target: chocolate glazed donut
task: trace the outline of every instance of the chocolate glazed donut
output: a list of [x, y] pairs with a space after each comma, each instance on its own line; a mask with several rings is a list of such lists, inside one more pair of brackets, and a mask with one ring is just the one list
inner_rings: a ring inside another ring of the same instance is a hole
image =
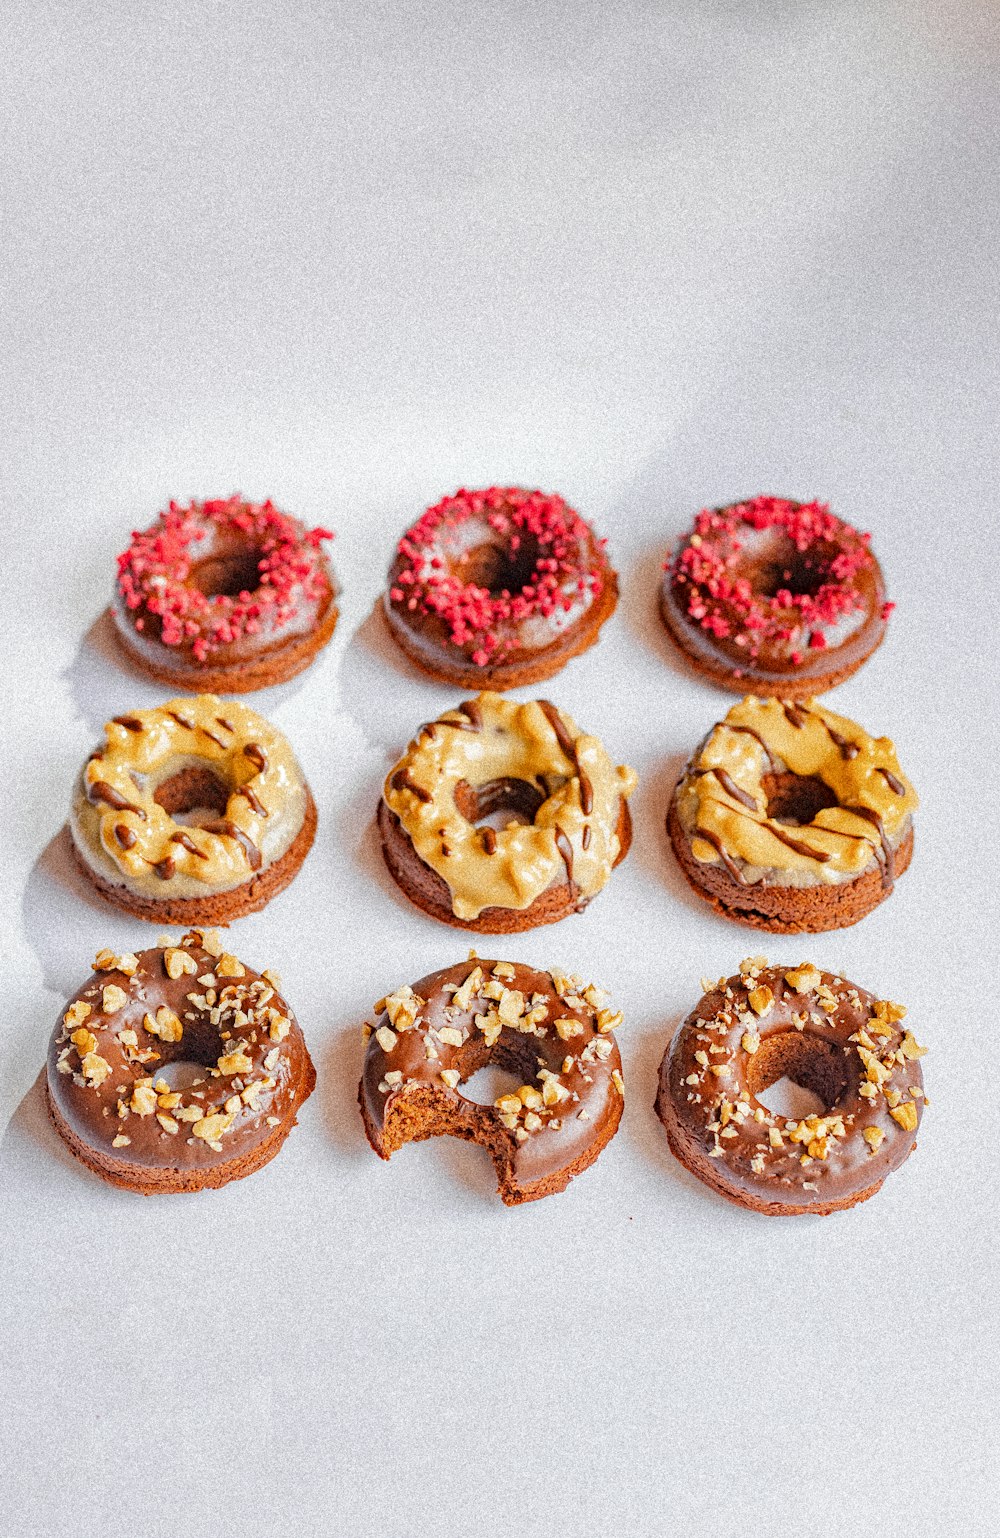
[[277, 1154], [315, 1084], [315, 1072], [299, 1027], [272, 972], [254, 972], [224, 950], [217, 931], [191, 931], [179, 943], [118, 956], [108, 949], [97, 953], [93, 977], [79, 989], [65, 1009], [53, 1033], [47, 1061], [47, 1105], [57, 1131], [80, 1162], [111, 1183], [143, 1194], [188, 1192], [221, 1185], [255, 1172]]
[[[358, 1098], [371, 1148], [386, 1160], [406, 1142], [449, 1134], [479, 1143], [495, 1162], [501, 1199], [511, 1206], [558, 1192], [595, 1160], [619, 1127], [624, 1094], [619, 1049], [612, 1033], [623, 1017], [607, 1007], [603, 991], [574, 977], [538, 971], [518, 964], [471, 958], [397, 990], [376, 1005], [377, 1030], [365, 1025], [367, 1047]], [[526, 1082], [487, 1106], [467, 1099], [458, 1086], [489, 1063], [505, 1068]]]
[[[925, 1052], [899, 1023], [907, 1010], [889, 1001], [879, 1000], [850, 982], [805, 963], [790, 971], [757, 957], [742, 963], [739, 975], [711, 984], [677, 1033], [663, 1058], [655, 1107], [676, 1158], [697, 1178], [738, 1205], [770, 1215], [825, 1214], [850, 1207], [872, 1196], [915, 1147], [924, 1098], [919, 1059]], [[813, 1092], [824, 1104], [821, 1113], [797, 1118], [773, 1113], [760, 1097], [782, 1076]]]

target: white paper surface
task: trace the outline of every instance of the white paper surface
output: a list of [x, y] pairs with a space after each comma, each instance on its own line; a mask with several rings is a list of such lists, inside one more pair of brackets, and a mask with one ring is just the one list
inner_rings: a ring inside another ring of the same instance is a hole
[[[995, 1031], [997, 35], [989, 5], [372, 5], [8, 6], [0, 55], [6, 302], [2, 372], [5, 797], [0, 1182], [0, 1530], [11, 1535], [568, 1535], [816, 1531], [903, 1537], [995, 1531], [997, 1433]], [[120, 664], [102, 618], [118, 550], [168, 500], [240, 490], [335, 528], [343, 613], [333, 644], [301, 679], [250, 699], [292, 738], [321, 811], [317, 845], [288, 893], [230, 931], [240, 957], [279, 969], [319, 1068], [319, 1086], [281, 1156], [260, 1174], [210, 1196], [145, 1200], [105, 1186], [71, 1159], [46, 1123], [38, 1079], [51, 1026], [99, 947], [153, 944], [157, 930], [107, 908], [69, 871], [60, 839], [73, 777], [105, 718], [168, 694]], [[385, 990], [464, 955], [471, 940], [409, 908], [384, 870], [371, 818], [384, 771], [415, 727], [459, 697], [404, 665], [372, 613], [397, 535], [426, 505], [461, 483], [557, 489], [609, 537], [624, 596], [600, 643], [543, 689], [640, 773], [633, 853], [585, 915], [480, 950], [600, 979], [625, 1011], [626, 1120], [598, 1163], [563, 1195], [508, 1212], [482, 1151], [448, 1140], [405, 1149], [386, 1166], [366, 1146], [355, 1102], [364, 1014]], [[821, 499], [872, 534], [897, 608], [883, 649], [828, 702], [893, 740], [922, 798], [914, 864], [889, 901], [853, 930], [782, 943], [718, 919], [685, 888], [662, 829], [677, 768], [731, 699], [694, 678], [670, 649], [653, 611], [661, 554], [701, 506], [760, 491]], [[910, 1007], [931, 1101], [917, 1153], [872, 1202], [830, 1219], [766, 1220], [718, 1201], [674, 1163], [652, 1109], [656, 1067], [699, 982], [756, 953], [830, 967]]]

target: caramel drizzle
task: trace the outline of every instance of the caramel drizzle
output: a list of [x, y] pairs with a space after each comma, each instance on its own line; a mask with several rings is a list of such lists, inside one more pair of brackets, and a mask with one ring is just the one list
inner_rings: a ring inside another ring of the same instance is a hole
[[742, 885], [748, 884], [744, 875], [725, 847], [721, 838], [713, 830], [705, 830], [698, 827], [696, 831], [696, 835], [714, 847], [718, 853], [724, 866], [735, 881]]
[[538, 703], [552, 729], [561, 750], [572, 765], [575, 775], [579, 782], [580, 804], [584, 816], [589, 816], [593, 812], [594, 796], [592, 783], [580, 766], [574, 740], [570, 735], [556, 707], [549, 700], [540, 700]]
[[[820, 863], [824, 863], [833, 857], [831, 852], [816, 849], [796, 839], [784, 831], [782, 825], [776, 825], [773, 821], [765, 819], [760, 825], [764, 827], [777, 839], [795, 852]], [[702, 834], [700, 827], [697, 831], [700, 836], [708, 836]]]
[[467, 717], [468, 725], [456, 722], [448, 723], [460, 730], [470, 730], [478, 733], [482, 728], [482, 712], [477, 700], [473, 699], [463, 702], [457, 707], [457, 711]]
[[236, 728], [225, 718], [218, 716], [215, 719], [218, 724], [231, 733], [235, 732]]
[[147, 815], [144, 809], [128, 801], [106, 781], [97, 781], [88, 786], [87, 797], [91, 804], [98, 802], [103, 802], [115, 810], [132, 812], [145, 821]]
[[130, 732], [135, 733], [141, 733], [144, 729], [143, 723], [133, 716], [117, 716], [113, 718], [113, 722], [121, 726]]
[[419, 800], [424, 803], [428, 803], [433, 799], [431, 794], [412, 780], [406, 767], [395, 772], [390, 783], [393, 790], [408, 790]]
[[194, 724], [176, 712], [170, 709], [167, 713], [176, 723], [187, 730], [192, 731], [196, 729]]
[[226, 818], [216, 822], [204, 825], [204, 831], [231, 837], [241, 845], [251, 870], [257, 871], [262, 863], [262, 856], [260, 850], [243, 830]]
[[902, 797], [906, 795], [906, 788], [900, 780], [890, 771], [883, 767], [879, 767], [877, 772], [883, 776], [890, 789], [898, 796]]
[[589, 849], [591, 841], [591, 826], [588, 822], [583, 828], [581, 842], [582, 849], [586, 851]]
[[210, 731], [205, 727], [199, 725], [197, 729], [205, 735], [219, 747], [225, 750], [226, 744], [217, 736]]
[[170, 835], [170, 841], [178, 844], [189, 853], [193, 854], [202, 859], [208, 858], [206, 853], [199, 848], [185, 831], [181, 830]]
[[801, 729], [809, 718], [810, 713], [793, 703], [782, 701], [782, 709], [789, 724], [794, 728]]
[[859, 745], [850, 741], [837, 732], [824, 720], [823, 724], [831, 739], [838, 748], [843, 759], [849, 761], [856, 757], [860, 751]]
[[777, 772], [777, 761], [765, 740], [756, 730], [751, 727], [743, 725], [738, 725], [725, 721], [724, 724], [729, 731], [748, 735], [758, 742], [764, 753], [768, 767], [771, 772]]
[[726, 770], [714, 767], [697, 769], [693, 771], [696, 778], [714, 774], [724, 791], [751, 811], [758, 812], [758, 801], [748, 792], [736, 784]]
[[138, 835], [128, 825], [122, 824], [117, 824], [114, 829], [115, 836], [121, 848], [125, 850], [132, 848], [137, 841]]
[[555, 835], [556, 846], [566, 868], [567, 879], [571, 889], [575, 886], [573, 874], [574, 864], [573, 850], [569, 839], [562, 828], [556, 828]]
[[249, 743], [243, 749], [244, 754], [257, 769], [260, 774], [266, 772], [268, 765], [268, 759], [262, 747], [255, 743]]
[[876, 859], [881, 869], [883, 890], [888, 891], [893, 887], [895, 875], [895, 857], [894, 852], [887, 838], [882, 818], [874, 809], [859, 805], [851, 805], [847, 810], [871, 823], [877, 830], [879, 842], [872, 845]]
[[176, 863], [172, 856], [168, 856], [158, 862], [154, 862], [153, 867], [159, 877], [163, 880], [169, 880], [176, 874]]
[[237, 790], [235, 794], [244, 797], [254, 813], [259, 816], [264, 817], [268, 817], [269, 813], [255, 793], [248, 785], [244, 785]]

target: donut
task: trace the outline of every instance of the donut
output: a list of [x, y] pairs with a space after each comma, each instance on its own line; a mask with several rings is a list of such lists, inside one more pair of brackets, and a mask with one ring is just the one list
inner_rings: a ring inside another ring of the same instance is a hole
[[628, 851], [632, 833], [627, 801], [638, 780], [633, 769], [613, 765], [599, 739], [581, 733], [572, 720], [546, 700], [518, 703], [493, 692], [484, 692], [422, 727], [386, 779], [377, 818], [386, 865], [407, 897], [425, 913], [453, 926], [484, 933], [511, 933], [551, 923], [586, 906]]
[[[913, 1150], [925, 1100], [919, 1058], [926, 1052], [900, 1024], [906, 1013], [904, 1006], [875, 998], [852, 983], [805, 962], [790, 970], [759, 957], [744, 961], [737, 976], [703, 983], [703, 997], [676, 1033], [661, 1063], [655, 1107], [675, 1156], [697, 1178], [738, 1205], [771, 1215], [824, 1214], [847, 1208], [874, 1195]], [[785, 1117], [759, 1098], [782, 1077], [812, 1093], [823, 1105], [818, 1114]]]
[[180, 941], [121, 956], [106, 948], [96, 955], [93, 975], [70, 1000], [54, 1028], [47, 1060], [46, 1095], [50, 1118], [71, 1152], [90, 1169], [112, 1184], [145, 1194], [216, 1188], [255, 1172], [278, 1153], [315, 1085], [315, 1072], [301, 1030], [279, 990], [279, 979], [270, 970], [258, 975], [224, 950], [217, 931], [190, 931]]
[[401, 538], [389, 574], [383, 607], [393, 638], [414, 663], [433, 677], [467, 687], [503, 690], [548, 678], [596, 641], [601, 627], [617, 606], [617, 577], [605, 556], [605, 542], [558, 496], [515, 488], [494, 488], [474, 491], [460, 490], [429, 509]]
[[717, 912], [755, 928], [781, 933], [815, 932], [846, 927], [859, 921], [891, 893], [895, 879], [909, 867], [913, 845], [913, 814], [919, 799], [901, 770], [890, 738], [873, 738], [856, 723], [815, 703], [749, 697], [733, 707], [705, 738], [683, 772], [670, 802], [666, 828], [686, 880]]
[[[591, 1165], [616, 1132], [622, 1115], [624, 1090], [619, 1049], [613, 1033], [623, 1017], [607, 1007], [607, 994], [573, 976], [539, 971], [521, 964], [480, 960], [473, 955], [465, 962], [437, 971], [377, 1002], [375, 1018], [386, 1017], [378, 1027], [363, 1026], [366, 1049], [358, 1099], [366, 1134], [374, 1151], [385, 1161], [406, 1142], [444, 1135], [466, 1138], [482, 1146], [494, 1161], [501, 1199], [512, 1206], [562, 1191], [574, 1176]], [[488, 1106], [463, 1097], [458, 1087], [481, 1068], [495, 1064], [523, 1081]]]
[[855, 672], [881, 643], [892, 604], [887, 602], [881, 569], [869, 546], [869, 538], [831, 514], [825, 504], [762, 496], [700, 513], [672, 559], [666, 559], [660, 594], [660, 614], [669, 634], [700, 673], [725, 689], [798, 699], [829, 689]]
[[206, 694], [169, 700], [165, 705], [120, 716], [105, 724], [105, 742], [90, 755], [77, 780], [69, 818], [73, 852], [81, 871], [106, 899], [137, 917], [157, 922], [226, 924], [234, 918], [260, 909], [292, 880], [314, 840], [317, 808], [287, 740], [274, 726], [241, 702]]
[[322, 542], [334, 536], [323, 528], [306, 529], [299, 521], [277, 510], [269, 500], [259, 505], [237, 496], [181, 506], [173, 501], [148, 530], [133, 533], [129, 547], [118, 558], [118, 578], [112, 613], [118, 638], [128, 657], [156, 679], [196, 691], [246, 692], [282, 682], [301, 672], [332, 636], [337, 619], [336, 586]]

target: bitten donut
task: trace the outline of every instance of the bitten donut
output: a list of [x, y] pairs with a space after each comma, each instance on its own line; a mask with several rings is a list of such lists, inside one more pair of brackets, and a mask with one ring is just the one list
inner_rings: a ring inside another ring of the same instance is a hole
[[268, 502], [256, 505], [237, 496], [181, 506], [173, 502], [148, 530], [133, 533], [129, 548], [118, 557], [118, 581], [112, 612], [119, 640], [131, 659], [158, 680], [199, 691], [246, 692], [287, 680], [303, 670], [332, 636], [338, 615], [335, 580], [321, 543], [334, 537], [324, 528], [309, 529]]
[[[676, 1158], [698, 1179], [740, 1206], [771, 1215], [824, 1214], [847, 1208], [874, 1195], [913, 1150], [925, 1100], [919, 1059], [926, 1052], [900, 1024], [907, 1010], [807, 963], [790, 970], [756, 958], [743, 962], [737, 976], [703, 984], [704, 996], [674, 1037], [662, 1062], [655, 1107]], [[818, 1097], [825, 1109], [804, 1117], [786, 1117], [770, 1110], [760, 1097], [783, 1076]]]
[[417, 665], [434, 677], [465, 686], [503, 690], [549, 678], [569, 660], [592, 645], [617, 604], [617, 577], [605, 556], [605, 542], [558, 496], [511, 487], [472, 491], [461, 490], [426, 511], [401, 539], [389, 575], [384, 610], [395, 641]]
[[555, 921], [586, 906], [628, 851], [632, 833], [627, 801], [638, 778], [627, 766], [614, 766], [599, 739], [580, 732], [571, 719], [546, 700], [521, 704], [487, 691], [423, 726], [387, 777], [377, 815], [384, 857], [394, 878], [412, 903], [440, 921], [477, 932], [508, 933]]
[[715, 510], [703, 510], [673, 558], [666, 561], [659, 608], [667, 631], [700, 672], [721, 687], [796, 700], [828, 689], [852, 674], [881, 643], [892, 604], [887, 602], [881, 570], [865, 535], [835, 517], [824, 504], [761, 496]]
[[[591, 1165], [616, 1131], [622, 1115], [624, 1090], [619, 1050], [613, 1033], [622, 1015], [608, 1008], [605, 992], [572, 976], [472, 957], [467, 961], [434, 973], [378, 1001], [374, 1014], [385, 1019], [376, 1029], [365, 1025], [366, 1053], [358, 1097], [366, 1133], [373, 1150], [385, 1161], [406, 1142], [447, 1134], [474, 1141], [487, 1151], [495, 1164], [500, 1197], [511, 1206], [563, 1191], [572, 1177]], [[507, 1070], [524, 1082], [489, 1105], [478, 1104], [459, 1093], [459, 1085], [490, 1063]]]
[[272, 972], [256, 973], [225, 951], [216, 931], [190, 932], [177, 943], [121, 955], [102, 949], [93, 963], [95, 974], [68, 1003], [54, 1031], [47, 1060], [47, 1105], [57, 1131], [77, 1158], [108, 1182], [143, 1194], [186, 1192], [225, 1185], [262, 1167], [279, 1151], [315, 1084], [315, 1073], [303, 1036]]
[[162, 706], [117, 717], [105, 725], [105, 742], [90, 755], [79, 777], [72, 802], [70, 828], [75, 858], [82, 871], [108, 901], [150, 922], [221, 923], [261, 908], [293, 879], [313, 842], [317, 812], [309, 789], [286, 738], [265, 719], [238, 701], [203, 695], [171, 700]]
[[756, 928], [780, 933], [817, 932], [853, 925], [886, 898], [911, 861], [916, 794], [901, 770], [890, 738], [873, 738], [856, 723], [811, 701], [800, 703], [750, 697], [735, 705], [704, 740], [683, 773], [670, 803], [667, 826], [674, 852], [690, 885], [721, 914]]

